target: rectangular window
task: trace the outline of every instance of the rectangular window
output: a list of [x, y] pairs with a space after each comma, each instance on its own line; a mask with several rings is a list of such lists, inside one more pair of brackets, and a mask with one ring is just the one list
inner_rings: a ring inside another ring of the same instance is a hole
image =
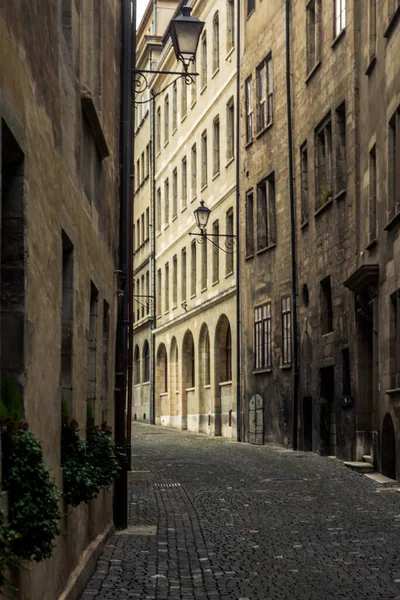
[[212, 58], [213, 66], [213, 74], [219, 69], [219, 16], [218, 12], [216, 12], [213, 19], [213, 54]]
[[333, 320], [332, 301], [331, 280], [330, 275], [320, 282], [320, 289], [321, 311], [321, 326], [322, 334], [326, 334], [333, 331]]
[[160, 233], [161, 231], [162, 212], [161, 201], [161, 188], [158, 188], [157, 191], [156, 201], [157, 205], [156, 207], [157, 213], [157, 221], [156, 225], [157, 233]]
[[271, 304], [272, 303], [268, 302], [260, 306], [254, 308], [254, 319], [255, 327], [254, 332], [255, 350], [254, 354], [255, 358], [255, 368], [256, 370], [272, 368], [272, 327]]
[[146, 214], [142, 213], [141, 217], [141, 221], [142, 239], [142, 243], [144, 243], [146, 239], [145, 222], [145, 215]]
[[102, 344], [102, 373], [101, 392], [102, 422], [107, 422], [108, 412], [109, 388], [109, 349], [110, 327], [110, 315], [109, 304], [103, 299]]
[[138, 219], [136, 223], [137, 237], [138, 248], [140, 248], [141, 243], [140, 226], [140, 219]]
[[207, 41], [206, 34], [204, 33], [201, 40], [201, 89], [203, 89], [207, 84]]
[[177, 168], [175, 168], [173, 172], [172, 181], [173, 188], [172, 193], [173, 193], [172, 204], [172, 219], [176, 218], [177, 216], [178, 202], [178, 179]]
[[202, 248], [201, 257], [201, 291], [202, 291], [207, 288], [207, 278], [208, 280], [207, 273], [207, 238], [204, 238], [203, 241], [201, 248]]
[[[232, 237], [226, 237], [226, 243], [228, 252], [226, 254], [226, 275], [233, 273], [233, 266], [234, 260], [233, 262], [234, 256], [233, 251], [234, 245]], [[233, 236], [233, 223], [234, 217], [233, 210], [229, 209], [226, 214], [226, 232], [227, 236]]]
[[219, 117], [216, 117], [213, 122], [213, 175], [216, 176], [220, 171], [220, 128]]
[[185, 80], [185, 78], [182, 78], [181, 81], [181, 120], [183, 120], [185, 116], [186, 118], [187, 112], [187, 86]]
[[254, 197], [253, 190], [249, 190], [246, 195], [246, 257], [250, 257], [254, 255]]
[[307, 143], [304, 143], [300, 149], [300, 158], [301, 180], [301, 222], [302, 224], [307, 222], [309, 217], [309, 205], [308, 182], [308, 154]]
[[196, 279], [197, 275], [196, 264], [196, 241], [193, 241], [191, 245], [191, 296], [197, 295], [196, 294], [196, 283], [197, 285]]
[[145, 171], [145, 175], [146, 179], [149, 175], [150, 165], [150, 144], [147, 144], [146, 149], [146, 157], [145, 164], [146, 162]]
[[161, 152], [161, 107], [157, 107], [156, 131], [156, 148], [157, 154]]
[[173, 85], [172, 96], [172, 131], [175, 131], [177, 128], [177, 101], [178, 103], [177, 96], [177, 83], [176, 81]]
[[389, 327], [390, 335], [389, 341], [390, 371], [390, 379], [389, 388], [394, 389], [400, 387], [400, 290], [398, 290], [390, 296], [390, 329]]
[[316, 211], [333, 198], [332, 165], [332, 133], [331, 118], [330, 114], [316, 130], [315, 135], [315, 161], [316, 167], [315, 171], [316, 179]]
[[164, 101], [164, 145], [168, 144], [169, 138], [169, 98], [168, 93]]
[[201, 190], [207, 185], [207, 170], [208, 172], [207, 163], [207, 131], [202, 132], [201, 141]]
[[138, 277], [136, 284], [137, 302], [136, 301], [137, 307], [137, 320], [141, 319], [140, 318], [140, 311], [141, 293], [140, 280]]
[[334, 30], [335, 37], [339, 35], [346, 25], [346, 0], [335, 0], [335, 32]]
[[370, 60], [376, 56], [376, 44], [377, 22], [377, 11], [376, 0], [369, 0], [369, 16], [368, 14], [369, 20], [369, 58]]
[[245, 92], [246, 114], [246, 143], [249, 143], [253, 138], [253, 115], [252, 92], [252, 78], [251, 76], [246, 80], [245, 87]]
[[[194, 81], [193, 82], [190, 86], [191, 90], [191, 107], [193, 107], [196, 102], [197, 98], [197, 86], [196, 77], [194, 77]], [[192, 64], [192, 72], [196, 74], [196, 60], [195, 58]]]
[[98, 301], [98, 291], [94, 284], [91, 281], [90, 288], [89, 321], [87, 344], [87, 404], [92, 410], [95, 413], [97, 394], [97, 333]]
[[[68, 402], [68, 406], [72, 409], [72, 399], [73, 387], [72, 382], [73, 360], [73, 340], [74, 308], [74, 265], [73, 246], [71, 242], [64, 232], [62, 232], [62, 299], [61, 322], [61, 375], [60, 380], [62, 397]], [[5, 223], [3, 222], [3, 228]]]
[[150, 239], [149, 238], [150, 225], [149, 220], [149, 208], [146, 208], [146, 240]]
[[306, 27], [307, 29], [306, 34], [307, 69], [307, 74], [311, 72], [319, 61], [320, 57], [321, 24], [321, 0], [311, 0], [307, 6], [306, 13]]
[[187, 271], [186, 248], [183, 248], [181, 254], [181, 300], [182, 302], [186, 301], [187, 295]]
[[168, 225], [169, 221], [169, 179], [167, 178], [164, 183], [164, 221], [165, 225]]
[[389, 219], [393, 218], [400, 210], [400, 111], [397, 109], [389, 123], [389, 130], [388, 169], [388, 205]]
[[145, 300], [146, 306], [146, 311], [147, 315], [149, 314], [150, 310], [150, 304], [151, 300], [149, 296], [149, 292], [150, 288], [149, 283], [150, 279], [149, 271], [147, 271], [146, 274], [146, 296]]
[[181, 188], [182, 192], [182, 209], [186, 208], [187, 204], [187, 164], [186, 155], [182, 160], [181, 182], [182, 186]]
[[144, 181], [145, 177], [145, 155], [144, 150], [141, 155], [141, 183]]
[[145, 313], [145, 301], [146, 299], [144, 298], [145, 292], [145, 278], [144, 273], [141, 278], [141, 282], [142, 298], [140, 299], [141, 307], [141, 314], [142, 318], [144, 317]]
[[292, 361], [292, 351], [291, 310], [291, 297], [287, 297], [282, 299], [281, 307], [282, 309], [282, 365], [290, 365]]
[[336, 122], [336, 194], [346, 189], [346, 118], [345, 103], [343, 103], [335, 110]]
[[178, 278], [177, 271], [178, 267], [177, 260], [177, 256], [176, 254], [173, 258], [173, 279], [172, 300], [172, 308], [175, 308], [177, 305], [177, 276]]
[[255, 9], [255, 0], [247, 0], [247, 16], [249, 16]]
[[273, 172], [257, 186], [257, 250], [261, 250], [270, 246], [276, 243], [276, 217], [275, 194], [275, 176]]
[[136, 237], [135, 228], [135, 224], [133, 224], [132, 227], [132, 234], [133, 242], [133, 246], [134, 252], [136, 249]]
[[192, 202], [196, 197], [197, 193], [197, 153], [196, 144], [194, 144], [191, 149], [191, 198]]
[[[212, 282], [214, 283], [218, 282], [219, 278], [219, 258], [218, 237], [213, 238], [216, 243], [212, 245]], [[212, 232], [215, 237], [219, 235], [219, 222], [218, 220], [213, 223]]]
[[376, 239], [377, 231], [377, 182], [376, 159], [376, 145], [374, 145], [369, 154], [369, 183], [368, 187], [369, 197], [369, 242]]
[[227, 133], [226, 144], [227, 142], [226, 153], [227, 161], [230, 161], [234, 156], [234, 142], [235, 144], [234, 137], [234, 101], [232, 97], [227, 104]]
[[234, 47], [235, 43], [235, 38], [234, 40], [235, 33], [234, 18], [235, 20], [234, 0], [227, 0], [227, 40], [226, 38], [227, 52], [228, 52]]
[[140, 159], [138, 159], [136, 165], [136, 185], [137, 189], [139, 186], [140, 188], [141, 180], [140, 174], [141, 176], [140, 169]]
[[157, 295], [156, 297], [157, 301], [156, 312], [158, 317], [160, 317], [162, 313], [161, 299], [162, 289], [162, 276], [161, 269], [158, 269], [157, 274]]
[[349, 350], [350, 349], [346, 348], [342, 350], [342, 396], [351, 396], [351, 380], [350, 357]]
[[165, 266], [165, 280], [164, 284], [165, 298], [165, 302], [164, 311], [167, 312], [169, 311], [169, 263], [167, 262]]
[[257, 68], [256, 72], [257, 84], [257, 97], [258, 119], [258, 131], [262, 130], [273, 122], [273, 83], [272, 60], [271, 53]]

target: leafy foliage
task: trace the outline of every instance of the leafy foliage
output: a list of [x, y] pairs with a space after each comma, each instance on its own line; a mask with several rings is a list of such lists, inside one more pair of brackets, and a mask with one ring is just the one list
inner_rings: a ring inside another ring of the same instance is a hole
[[108, 488], [119, 475], [121, 470], [117, 449], [111, 438], [111, 429], [104, 424], [102, 430], [98, 427], [92, 427], [87, 430], [87, 448], [89, 460], [95, 475], [97, 485], [101, 488]]
[[11, 378], [4, 378], [1, 383], [0, 392], [0, 421], [3, 425], [8, 419], [8, 421], [12, 420], [16, 424], [22, 422], [24, 417], [22, 396], [19, 390], [18, 391], [14, 382]]

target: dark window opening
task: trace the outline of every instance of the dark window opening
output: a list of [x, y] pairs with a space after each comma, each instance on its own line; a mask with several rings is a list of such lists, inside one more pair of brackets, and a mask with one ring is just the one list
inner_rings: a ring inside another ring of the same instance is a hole
[[326, 334], [333, 331], [333, 318], [332, 301], [331, 280], [330, 276], [320, 282], [321, 298], [321, 322], [322, 334]]

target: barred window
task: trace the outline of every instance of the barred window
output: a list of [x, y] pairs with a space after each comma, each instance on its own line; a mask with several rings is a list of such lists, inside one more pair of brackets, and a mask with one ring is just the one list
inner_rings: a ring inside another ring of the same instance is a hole
[[287, 365], [291, 364], [292, 360], [292, 345], [291, 322], [291, 297], [286, 297], [282, 299], [282, 361], [283, 365]]
[[272, 367], [272, 325], [271, 302], [268, 302], [260, 306], [254, 308], [255, 319], [255, 369], [258, 370]]

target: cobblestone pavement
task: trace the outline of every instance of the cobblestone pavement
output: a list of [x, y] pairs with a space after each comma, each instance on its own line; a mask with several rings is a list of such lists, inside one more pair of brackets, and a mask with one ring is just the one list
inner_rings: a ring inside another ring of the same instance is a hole
[[81, 600], [135, 599], [140, 600], [296, 600], [361, 599], [400, 598], [400, 494], [395, 492], [399, 485], [381, 485], [345, 468], [341, 462], [311, 454], [287, 451], [276, 447], [247, 445], [135, 423], [133, 431], [133, 470], [130, 474], [130, 528], [110, 539]]

